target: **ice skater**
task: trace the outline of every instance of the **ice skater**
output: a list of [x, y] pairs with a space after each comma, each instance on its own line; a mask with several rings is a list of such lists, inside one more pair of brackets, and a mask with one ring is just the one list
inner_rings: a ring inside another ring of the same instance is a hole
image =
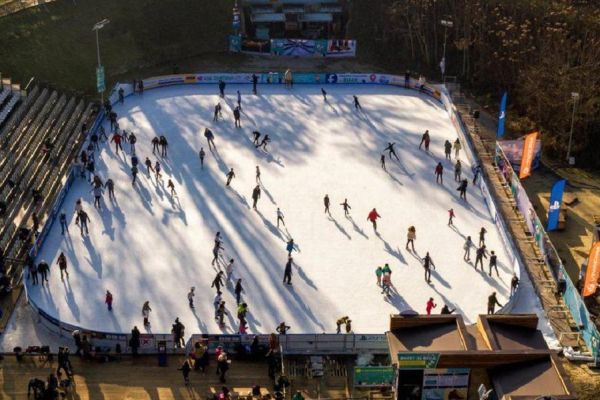
[[106, 290], [105, 300], [105, 304], [107, 304], [108, 311], [112, 311], [113, 297], [112, 293], [108, 290]]
[[230, 184], [233, 178], [236, 176], [232, 167], [229, 172], [226, 175], [227, 180], [226, 181], [226, 186], [230, 186]]
[[443, 166], [441, 162], [438, 162], [438, 163], [434, 171], [434, 172], [436, 176], [436, 183], [440, 183], [443, 184]]
[[268, 134], [265, 134], [262, 140], [259, 145], [255, 146], [257, 148], [263, 147], [264, 151], [267, 151], [267, 146], [268, 144], [271, 140]]
[[453, 226], [453, 220], [455, 216], [455, 212], [454, 212], [453, 208], [452, 208], [448, 210], [449, 217], [448, 224], [449, 226]]
[[90, 219], [87, 213], [83, 210], [81, 210], [78, 214], [78, 218], [80, 226], [81, 235], [83, 236], [84, 227], [85, 229], [85, 234], [89, 236], [88, 224], [90, 221]]
[[220, 254], [220, 250], [224, 249], [223, 248], [223, 247], [220, 240], [215, 240], [215, 241], [212, 252], [213, 256], [213, 258], [211, 262], [211, 265], [216, 265], [214, 264], [218, 262], [218, 260]]
[[487, 310], [487, 314], [492, 316], [495, 312], [495, 306], [498, 305], [499, 307], [503, 307], [503, 305], [499, 303], [496, 296], [496, 292], [494, 292], [488, 297]]
[[257, 204], [258, 200], [261, 196], [261, 190], [259, 185], [255, 185], [257, 186], [253, 189], [252, 196], [253, 202], [253, 206], [252, 206], [254, 210], [257, 210]]
[[223, 271], [219, 271], [213, 280], [211, 284], [211, 288], [213, 287], [216, 289], [217, 293], [220, 292], [220, 288], [223, 286], [223, 282], [222, 278], [224, 273]]
[[241, 295], [244, 290], [242, 284], [242, 279], [240, 278], [238, 278], [236, 283], [234, 291], [236, 298], [236, 304], [238, 304], [239, 306], [241, 299]]
[[231, 258], [225, 268], [226, 276], [226, 281], [227, 285], [229, 285], [232, 277], [233, 277], [234, 262], [235, 262], [233, 258]]
[[158, 152], [159, 152], [159, 139], [156, 135], [151, 141], [153, 148], [152, 153], [155, 154]]
[[451, 160], [451, 155], [452, 145], [450, 141], [448, 140], [446, 140], [444, 144], [444, 148], [445, 154], [446, 159]]
[[56, 263], [59, 267], [61, 277], [61, 281], [65, 280], [63, 279], [63, 272], [66, 276], [68, 280], [69, 275], [67, 269], [67, 261], [66, 257], [63, 252], [61, 252]]
[[430, 256], [429, 252], [427, 252], [425, 257], [423, 259], [423, 265], [425, 272], [425, 280], [428, 284], [431, 283], [431, 268], [435, 269], [436, 268]]
[[486, 251], [486, 247], [487, 246], [483, 245], [482, 246], [478, 248], [476, 252], [475, 269], [477, 269], [477, 265], [480, 264], [482, 272], [484, 272], [483, 262], [483, 258], [487, 258]]
[[511, 280], [511, 285], [510, 294], [511, 298], [515, 293], [519, 285], [519, 278], [515, 275], [517, 274], [513, 274], [513, 276]]
[[254, 131], [252, 132], [253, 138], [253, 144], [256, 146], [254, 147], [258, 147], [260, 143], [259, 141], [261, 134], [259, 131]]
[[[348, 204], [347, 197], [342, 204], [341, 202], [340, 205], [343, 206], [344, 214], [347, 218], [349, 215], [349, 211], [351, 208], [352, 207]], [[327, 206], [327, 210], [328, 212], [328, 208]]]
[[150, 176], [150, 171], [154, 171], [151, 160], [147, 157], [146, 157], [145, 161], [145, 165], [147, 168], [147, 175]]
[[329, 208], [330, 206], [330, 200], [328, 194], [326, 194], [323, 201], [324, 201], [325, 212], [324, 210], [324, 212], [331, 216]]
[[385, 171], [387, 172], [385, 161], [385, 154], [381, 154], [380, 160], [381, 168]]
[[369, 213], [367, 219], [368, 220], [372, 223], [374, 231], [377, 233], [377, 219], [382, 217], [378, 214], [376, 208], [373, 208]]
[[419, 150], [421, 149], [423, 144], [425, 145], [425, 150], [428, 151], [429, 151], [430, 138], [429, 132], [427, 129], [422, 136], [421, 142], [420, 142], [419, 146]]
[[134, 133], [132, 131], [128, 139], [130, 146], [130, 152], [133, 154], [135, 154], [136, 149], [135, 145], [137, 141], [137, 139]]
[[234, 120], [234, 126], [240, 128], [241, 128], [241, 116], [240, 109], [241, 108], [237, 107], [233, 110]]
[[201, 165], [201, 169], [203, 169], [205, 155], [206, 155], [204, 150], [202, 147], [199, 152], [199, 156]]
[[468, 262], [470, 262], [470, 253], [472, 246], [473, 248], [473, 243], [471, 237], [472, 236], [468, 236], [463, 246], [464, 252], [463, 259]]
[[457, 159], [457, 160], [454, 167], [454, 178], [456, 182], [460, 182], [462, 178], [461, 179], [462, 167], [461, 161]]
[[218, 87], [219, 87], [220, 97], [223, 98], [224, 98], [225, 94], [225, 89], [226, 85], [224, 81], [223, 80], [219, 80]]
[[399, 158], [396, 153], [394, 148], [395, 144], [395, 141], [394, 143], [388, 142], [388, 146], [384, 149], [384, 153], [386, 151], [388, 151], [388, 156], [390, 159], [391, 160], [392, 158], [392, 154], [399, 162]]
[[375, 273], [377, 281], [377, 286], [381, 286], [381, 280], [383, 273], [383, 268], [380, 266], [378, 266], [375, 271]]
[[414, 240], [416, 240], [416, 229], [414, 226], [410, 226], [408, 229], [407, 237], [406, 250], [409, 250], [409, 244], [410, 244], [412, 248], [412, 252], [415, 252], [414, 244]]
[[142, 308], [142, 314], [144, 319], [143, 323], [145, 327], [148, 327], [150, 325], [149, 318], [150, 313], [152, 310], [149, 304], [149, 301], [145, 301]]
[[477, 180], [481, 172], [481, 165], [480, 167], [479, 165], [474, 168], [474, 176], [472, 182], [472, 183], [474, 186], [477, 182]]
[[360, 111], [362, 111], [362, 106], [360, 104], [358, 97], [355, 95], [353, 95], [354, 104], [355, 108], [355, 110]]
[[341, 326], [344, 325], [346, 326], [346, 331], [348, 334], [350, 330], [351, 332], [351, 328], [349, 329], [348, 330], [348, 326], [351, 322], [350, 318], [347, 316], [343, 316], [336, 321], [336, 333], [339, 334], [341, 333]]
[[195, 309], [193, 300], [195, 295], [195, 287], [191, 287], [190, 290], [187, 295], [189, 306], [191, 309]]
[[66, 218], [66, 214], [63, 212], [62, 211], [59, 217], [59, 218], [61, 229], [61, 235], [64, 235], [65, 231], [68, 233], [69, 232]]
[[455, 159], [458, 159], [459, 157], [459, 153], [462, 148], [462, 146], [458, 138], [454, 141], [453, 147], [455, 151]]
[[252, 91], [254, 95], [257, 95], [257, 90], [258, 76], [255, 74], [253, 74], [252, 77], [252, 83], [253, 87]]
[[217, 313], [220, 305], [222, 301], [222, 292], [218, 290], [213, 300], [214, 314], [214, 318], [216, 319], [218, 318]]
[[295, 239], [291, 238], [290, 239], [287, 243], [286, 248], [287, 253], [288, 251], [288, 257], [291, 257], [292, 252], [295, 250], [295, 245], [294, 240]]
[[167, 154], [168, 142], [165, 136], [163, 135], [161, 135], [159, 139], [159, 144], [161, 148], [161, 156], [163, 157], [167, 157]]
[[498, 278], [499, 276], [499, 274], [497, 266], [497, 257], [494, 251], [491, 251], [490, 253], [489, 266], [489, 275], [491, 278], [492, 274], [492, 269], [496, 269], [495, 270]]
[[479, 234], [479, 246], [484, 245], [485, 245], [485, 236], [487, 232], [487, 230], [483, 227], [481, 227]]
[[467, 191], [468, 183], [467, 179], [463, 179], [460, 184], [457, 188], [457, 191], [459, 191], [459, 197], [464, 200], [467, 201], [467, 197], [466, 193]]
[[123, 151], [121, 144], [122, 137], [117, 133], [115, 133], [111, 139], [111, 142], [115, 143], [115, 151], [118, 155], [119, 151], [119, 150]]
[[434, 303], [434, 299], [430, 297], [426, 304], [426, 311], [427, 315], [431, 315], [432, 310], [438, 306], [436, 305], [438, 304]]
[[279, 228], [280, 221], [283, 226], [285, 226], [284, 218], [284, 214], [281, 212], [280, 208], [277, 208], [277, 228]]
[[105, 188], [107, 188], [110, 201], [111, 200], [115, 200], [114, 187], [114, 181], [110, 178], [109, 178], [104, 185]]
[[205, 129], [204, 135], [207, 140], [209, 148], [210, 151], [211, 149], [211, 147], [216, 150], [216, 146], [214, 142], [214, 135], [212, 131], [210, 129], [206, 128]]
[[321, 88], [321, 94], [322, 92], [324, 102], [328, 102], [327, 97], [327, 93], [324, 88]]
[[286, 262], [284, 273], [283, 282], [285, 284], [291, 285], [292, 274], [292, 270], [293, 258], [290, 255], [288, 258], [287, 264]]
[[241, 94], [239, 90], [237, 90], [237, 103], [238, 105], [237, 107], [240, 111], [242, 108], [241, 103], [242, 101]]
[[158, 184], [159, 179], [160, 180], [162, 180], [161, 170], [161, 166], [159, 161], [157, 160], [155, 163], [154, 167], [155, 177]]
[[219, 116], [222, 116], [221, 107], [220, 102], [215, 105], [214, 110], [213, 120], [214, 122], [218, 122]]
[[170, 189], [170, 193], [172, 197], [177, 197], [177, 195], [173, 181], [170, 179], [168, 179], [168, 181], [167, 188]]
[[257, 164], [256, 169], [256, 182], [257, 184], [261, 183], [261, 172], [259, 167]]

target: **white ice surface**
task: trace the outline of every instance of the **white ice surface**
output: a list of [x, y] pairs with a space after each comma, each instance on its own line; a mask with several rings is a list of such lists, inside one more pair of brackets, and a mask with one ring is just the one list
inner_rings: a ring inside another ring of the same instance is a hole
[[[99, 176], [115, 180], [117, 202], [110, 202], [105, 192], [102, 212], [94, 209], [90, 184], [80, 178], [68, 193], [63, 208], [70, 220], [70, 235], [62, 236], [57, 222], [37, 257], [51, 262], [50, 287], [29, 286], [30, 297], [44, 310], [67, 323], [105, 332], [127, 332], [135, 325], [142, 326], [141, 307], [146, 299], [152, 304], [152, 332], [168, 333], [175, 316], [187, 326], [186, 334], [197, 332], [222, 333], [213, 318], [211, 282], [216, 272], [210, 262], [215, 231], [222, 231], [226, 256], [236, 259], [235, 277], [242, 277], [245, 290], [243, 298], [249, 305], [249, 332], [271, 332], [281, 320], [292, 326], [291, 333], [334, 331], [337, 317], [350, 315], [356, 333], [381, 333], [389, 328], [389, 315], [410, 308], [423, 313], [429, 296], [438, 303], [437, 314], [445, 301], [470, 323], [486, 310], [487, 296], [497, 290], [499, 301], [505, 303], [512, 273], [505, 250], [480, 193], [469, 185], [468, 204], [460, 200], [453, 177], [453, 163], [444, 160], [443, 143], [447, 139], [453, 142], [457, 137], [443, 107], [431, 99], [400, 88], [384, 86], [328, 86], [329, 104], [324, 103], [318, 86], [296, 86], [291, 92], [280, 86], [260, 87], [260, 96], [249, 95], [250, 86], [229, 85], [223, 109], [225, 121], [212, 123], [212, 110], [218, 99], [215, 86], [198, 85], [146, 91], [143, 96], [130, 97], [115, 107], [121, 127], [136, 132], [140, 165], [139, 183], [132, 188], [130, 174], [130, 155], [115, 155], [114, 146], [104, 143], [96, 160]], [[476, 271], [462, 259], [464, 238], [469, 234], [476, 243], [480, 227], [487, 228], [486, 244], [498, 254], [500, 279]], [[164, 181], [160, 184], [145, 175], [144, 156], [152, 156], [150, 138], [164, 133], [170, 142], [168, 158], [162, 160]], [[429, 251], [437, 267], [432, 274], [432, 285], [425, 284], [421, 262], [404, 248], [408, 226], [417, 227], [416, 251], [421, 258]], [[375, 282], [374, 269], [388, 261], [397, 293], [389, 300], [383, 297]], [[282, 285], [288, 235], [298, 243], [292, 287]], [[74, 221], [73, 205], [80, 196], [91, 219], [89, 237], [82, 237]], [[379, 168], [379, 157], [388, 140], [396, 142], [400, 162], [388, 162], [388, 174]], [[256, 164], [262, 169], [263, 190], [257, 212], [250, 209]], [[229, 314], [225, 333], [238, 330], [232, 285], [224, 292]], [[250, 138], [252, 129], [271, 135], [270, 154], [255, 150]], [[237, 88], [243, 92], [242, 130], [233, 127], [232, 109]], [[61, 282], [56, 259], [63, 250], [69, 262], [70, 279]], [[432, 133], [431, 154], [418, 150], [419, 138], [426, 128]], [[216, 135], [217, 152], [211, 153], [201, 132], [209, 126]], [[366, 217], [374, 206], [381, 215], [377, 237]], [[440, 159], [445, 166], [444, 185], [436, 185], [433, 169]], [[107, 288], [114, 294], [114, 312], [108, 312], [103, 300]], [[186, 295], [191, 285], [196, 287], [195, 312], [188, 307]], [[323, 214], [323, 196], [330, 194], [333, 219]], [[165, 188], [168, 177], [174, 180], [179, 197], [173, 199]], [[283, 211], [287, 228], [276, 229], [276, 207]], [[365, 113], [354, 112], [351, 94], [358, 94]], [[233, 166], [237, 176], [229, 188], [225, 187], [225, 174]], [[346, 219], [339, 204], [348, 197], [352, 218]], [[448, 208], [456, 210], [455, 230], [447, 226]], [[201, 171], [198, 155], [201, 146], [207, 151], [206, 166]], [[463, 156], [463, 171], [471, 178], [470, 166]]]

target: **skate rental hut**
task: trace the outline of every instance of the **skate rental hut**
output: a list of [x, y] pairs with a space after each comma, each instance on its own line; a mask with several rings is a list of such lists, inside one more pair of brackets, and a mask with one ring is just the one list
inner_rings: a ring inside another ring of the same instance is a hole
[[410, 316], [392, 315], [390, 322], [390, 331], [386, 333], [391, 361], [396, 374], [393, 387], [396, 399], [442, 399], [446, 400], [479, 399], [488, 392], [500, 400], [519, 400], [543, 398], [547, 397], [564, 400], [577, 398], [555, 352], [549, 349], [538, 326], [537, 315], [480, 315], [476, 324], [466, 326], [461, 315], [420, 315]]

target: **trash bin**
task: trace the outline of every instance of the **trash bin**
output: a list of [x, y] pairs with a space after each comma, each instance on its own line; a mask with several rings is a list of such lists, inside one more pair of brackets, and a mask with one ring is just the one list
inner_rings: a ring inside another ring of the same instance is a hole
[[161, 367], [166, 367], [167, 365], [167, 346], [166, 341], [159, 341], [158, 344], [158, 366]]

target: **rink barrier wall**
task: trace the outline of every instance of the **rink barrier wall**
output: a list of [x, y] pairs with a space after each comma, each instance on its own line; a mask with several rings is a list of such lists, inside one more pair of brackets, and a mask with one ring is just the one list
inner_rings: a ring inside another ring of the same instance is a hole
[[[384, 335], [336, 334], [289, 334], [280, 336], [283, 350], [291, 354], [321, 354], [328, 351], [349, 353], [356, 351], [387, 352], [387, 342]], [[94, 345], [114, 349], [118, 343], [123, 352], [128, 352], [130, 335], [123, 333], [117, 333], [94, 331], [66, 323], [53, 317], [36, 305], [28, 295], [26, 283], [24, 285], [27, 301], [37, 314], [39, 323], [49, 330], [62, 336], [71, 335], [74, 330], [78, 330], [94, 339]], [[294, 84], [355, 84], [390, 85], [405, 88], [405, 76], [373, 73], [293, 73]], [[174, 85], [199, 84], [217, 84], [220, 80], [233, 84], [252, 84], [252, 73], [197, 73], [160, 76], [143, 79], [144, 91]], [[445, 87], [425, 84], [420, 88], [417, 80], [410, 78], [408, 89], [418, 90], [438, 101], [444, 106], [463, 145], [463, 151], [473, 166], [479, 164], [470, 136]], [[520, 277], [522, 262], [515, 257], [516, 247], [502, 219], [498, 214], [494, 199], [491, 196], [482, 172], [478, 185], [483, 194], [492, 219], [498, 228], [503, 241], [513, 259], [511, 263], [516, 274]], [[76, 178], [76, 167], [74, 164], [70, 169], [66, 180], [43, 229], [30, 253], [34, 257], [46, 238], [56, 219], [68, 191]], [[172, 334], [142, 334], [139, 352], [151, 354], [158, 352], [158, 341], [165, 341], [168, 352], [176, 353]], [[214, 343], [235, 343], [246, 345], [247, 338], [255, 335], [216, 335], [194, 334], [186, 344], [188, 351], [199, 338], [206, 337], [215, 349]], [[125, 98], [135, 95], [132, 84], [116, 83], [107, 98], [113, 105], [118, 102], [118, 90], [123, 88]], [[283, 84], [283, 73], [277, 72], [256, 73], [259, 84]], [[96, 132], [104, 120], [105, 114], [102, 108], [87, 133]], [[518, 298], [518, 290], [498, 313], [509, 313]], [[83, 141], [81, 149], [87, 147], [87, 138]]]

